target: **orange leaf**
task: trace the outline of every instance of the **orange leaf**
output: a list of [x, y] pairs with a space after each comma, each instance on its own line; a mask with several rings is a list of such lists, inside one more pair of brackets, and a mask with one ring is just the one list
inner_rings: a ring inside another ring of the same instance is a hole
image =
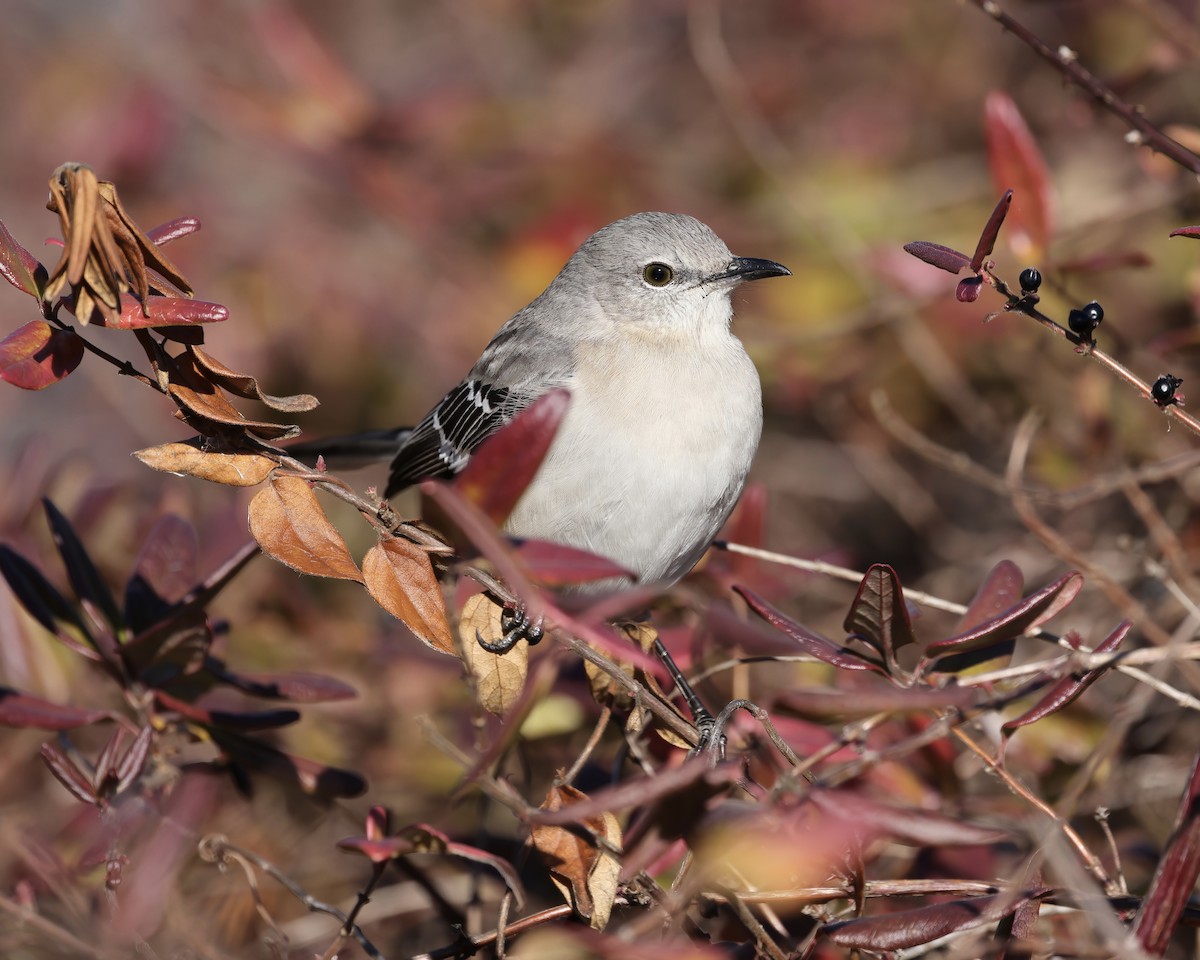
[[423, 642], [438, 652], [453, 656], [457, 655], [446, 615], [444, 600], [427, 553], [403, 538], [391, 538], [380, 542], [369, 550], [363, 560], [362, 572], [368, 592], [379, 605], [406, 625]]
[[300, 572], [318, 576], [362, 581], [362, 577], [339, 533], [326, 516], [309, 484], [299, 477], [277, 476], [253, 498], [249, 510], [249, 530], [263, 551], [285, 565]]

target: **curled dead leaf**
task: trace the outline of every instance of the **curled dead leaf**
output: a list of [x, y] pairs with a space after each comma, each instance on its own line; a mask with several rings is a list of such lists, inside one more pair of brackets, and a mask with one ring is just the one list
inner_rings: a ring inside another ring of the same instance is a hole
[[[620, 849], [622, 837], [618, 821], [612, 813], [607, 811], [579, 820], [581, 828], [537, 823], [531, 830], [531, 840], [550, 872], [552, 881], [577, 915], [588, 921], [593, 929], [601, 930], [607, 925], [617, 891], [621, 865], [615, 851]], [[586, 794], [568, 785], [557, 785], [551, 788], [540, 809], [556, 811], [588, 799]]]
[[484, 650], [478, 641], [479, 636], [493, 643], [503, 637], [502, 607], [483, 594], [476, 594], [468, 599], [459, 618], [459, 635], [463, 662], [473, 679], [477, 697], [483, 708], [496, 715], [504, 715], [517, 701], [523, 689], [528, 672], [528, 642], [523, 639], [501, 656]]

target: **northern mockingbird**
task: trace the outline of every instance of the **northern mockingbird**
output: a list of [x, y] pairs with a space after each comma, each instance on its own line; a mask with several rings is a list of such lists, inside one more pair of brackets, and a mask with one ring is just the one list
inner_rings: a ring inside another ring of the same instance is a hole
[[599, 230], [582, 244], [542, 294], [503, 325], [469, 373], [412, 430], [375, 433], [376, 446], [398, 442], [385, 492], [386, 498], [423, 479], [452, 476], [463, 468], [478, 445], [546, 391], [563, 386], [572, 392], [569, 408], [545, 460], [504, 526], [513, 536], [546, 540], [597, 553], [635, 573], [638, 584], [670, 586], [694, 566], [726, 520], [742, 490], [760, 438], [762, 413], [759, 377], [741, 342], [731, 333], [731, 292], [744, 281], [791, 274], [787, 268], [770, 260], [736, 257], [708, 226], [689, 216], [649, 212], [626, 217]]

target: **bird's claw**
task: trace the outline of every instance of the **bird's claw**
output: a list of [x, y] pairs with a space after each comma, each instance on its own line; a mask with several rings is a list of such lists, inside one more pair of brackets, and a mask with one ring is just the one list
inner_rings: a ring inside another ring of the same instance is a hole
[[497, 641], [489, 641], [477, 632], [477, 641], [481, 648], [490, 653], [502, 655], [508, 652], [522, 639], [526, 639], [531, 646], [540, 642], [544, 635], [541, 618], [534, 620], [529, 617], [523, 605], [519, 605], [513, 608], [504, 607], [501, 614], [501, 625], [504, 632]]

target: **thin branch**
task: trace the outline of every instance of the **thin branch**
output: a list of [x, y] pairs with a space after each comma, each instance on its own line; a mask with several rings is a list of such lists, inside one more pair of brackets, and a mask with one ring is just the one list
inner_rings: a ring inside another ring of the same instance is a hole
[[1058, 70], [1072, 83], [1084, 91], [1101, 106], [1120, 119], [1134, 132], [1126, 137], [1128, 142], [1146, 145], [1166, 156], [1190, 172], [1200, 175], [1200, 157], [1164, 133], [1146, 117], [1142, 110], [1127, 103], [1110, 88], [1081, 65], [1075, 52], [1064, 46], [1052, 48], [1021, 23], [1002, 10], [996, 0], [971, 0], [972, 3], [1033, 50], [1039, 56]]

